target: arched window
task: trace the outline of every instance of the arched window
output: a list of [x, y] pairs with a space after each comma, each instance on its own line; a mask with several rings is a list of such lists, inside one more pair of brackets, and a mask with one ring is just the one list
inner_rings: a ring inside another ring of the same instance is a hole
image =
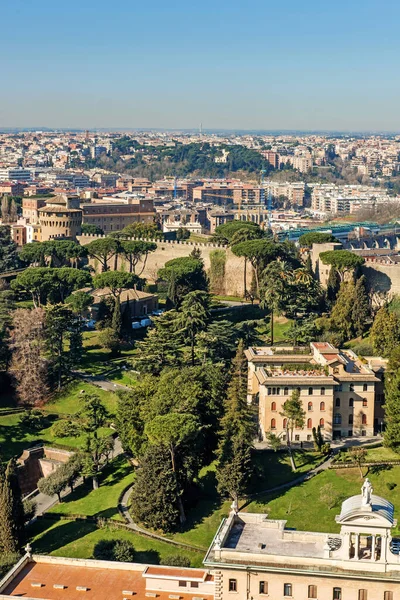
[[272, 402], [271, 405], [271, 411], [276, 411], [276, 402]]
[[307, 421], [307, 427], [308, 429], [312, 429], [312, 420], [310, 417]]
[[312, 402], [308, 402], [308, 411], [312, 411], [313, 409], [313, 404]]
[[298, 391], [300, 395], [301, 393], [301, 388], [299, 387], [297, 387], [297, 391]]
[[336, 407], [340, 407], [340, 398], [336, 398], [335, 401], [335, 405]]
[[363, 404], [362, 402], [363, 407], [367, 407], [368, 406], [368, 402], [366, 398], [363, 398]]
[[349, 385], [349, 390], [350, 392], [354, 392], [354, 385], [355, 384], [351, 383]]
[[321, 411], [325, 411], [325, 402], [321, 401], [323, 402], [320, 402], [320, 409]]
[[268, 392], [267, 390], [268, 395], [271, 395], [271, 387], [268, 387]]
[[283, 429], [286, 429], [288, 420], [286, 419], [288, 418], [284, 418], [283, 421]]
[[349, 407], [353, 407], [354, 405], [354, 400], [355, 399], [351, 398], [349, 400]]
[[363, 386], [363, 391], [368, 391], [368, 384], [364, 383]]
[[287, 396], [289, 392], [289, 388], [287, 387], [285, 387], [284, 390], [284, 395]]
[[321, 395], [325, 395], [325, 387], [321, 387], [320, 395], [321, 393]]
[[349, 425], [353, 425], [353, 415], [349, 415], [348, 422]]
[[313, 389], [314, 388], [310, 387], [308, 389], [308, 395], [313, 395]]
[[272, 394], [275, 395], [276, 395], [276, 389], [274, 386], [272, 389]]
[[324, 420], [322, 417], [319, 422], [319, 425], [322, 430], [324, 427]]
[[279, 395], [280, 395], [281, 388], [278, 387], [276, 392], [278, 396]]
[[367, 425], [367, 415], [363, 414], [362, 417], [362, 425]]
[[333, 421], [334, 425], [340, 425], [342, 422], [342, 417], [340, 413], [336, 413], [335, 415], [334, 413], [334, 417]]
[[271, 429], [276, 429], [276, 419], [274, 418], [272, 419], [271, 420]]

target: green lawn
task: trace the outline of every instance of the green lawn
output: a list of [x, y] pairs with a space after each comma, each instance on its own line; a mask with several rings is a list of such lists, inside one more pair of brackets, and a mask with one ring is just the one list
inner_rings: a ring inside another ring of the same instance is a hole
[[[222, 519], [229, 513], [231, 501], [221, 501], [216, 492], [215, 463], [200, 471], [199, 483], [200, 491], [197, 502], [187, 513], [187, 521], [183, 531], [174, 534], [170, 537], [179, 541], [183, 541], [204, 548], [209, 546]], [[276, 453], [264, 450], [254, 452], [255, 471], [249, 492], [255, 493], [265, 489], [272, 488], [286, 482], [291, 481], [301, 474], [310, 470], [321, 462], [321, 456], [312, 452], [300, 451], [295, 451], [295, 458], [298, 469], [295, 474], [291, 471], [289, 458], [287, 452], [280, 452]]]
[[79, 487], [61, 503], [53, 507], [49, 512], [58, 514], [94, 516], [108, 518], [120, 519], [117, 507], [120, 494], [134, 481], [134, 472], [132, 467], [123, 456], [119, 456], [106, 467], [99, 478], [100, 486], [97, 490], [93, 490], [91, 481]]
[[132, 542], [137, 552], [135, 562], [143, 563], [158, 564], [162, 558], [169, 556], [183, 555], [189, 558], [193, 567], [201, 567], [203, 557], [201, 553], [194, 552], [142, 536], [130, 531], [116, 529], [108, 527], [98, 529], [95, 524], [82, 521], [59, 521], [55, 523], [49, 520], [42, 519], [30, 526], [28, 532], [34, 553], [50, 554], [56, 556], [79, 558], [92, 558], [95, 545], [101, 540], [125, 539]]
[[55, 396], [53, 400], [46, 404], [44, 408], [46, 411], [65, 416], [66, 415], [73, 415], [79, 412], [82, 407], [82, 396], [81, 391], [91, 394], [93, 393], [98, 395], [110, 414], [115, 414], [117, 403], [117, 397], [114, 392], [106, 391], [90, 383], [83, 381], [75, 381], [59, 394]]
[[[14, 456], [19, 456], [24, 449], [41, 444], [45, 444], [49, 445], [56, 444], [72, 449], [82, 447], [84, 443], [84, 436], [62, 438], [58, 438], [53, 435], [51, 431], [51, 425], [38, 431], [30, 431], [20, 425], [20, 420], [23, 413], [19, 413], [0, 417], [0, 453], [2, 460], [7, 460]], [[100, 436], [111, 435], [113, 430], [106, 428], [102, 428], [98, 431]]]
[[296, 466], [296, 472], [292, 471], [288, 452], [286, 450], [277, 452], [266, 450], [258, 450], [253, 453], [255, 470], [251, 483], [249, 493], [256, 493], [265, 489], [270, 489], [290, 481], [294, 480], [304, 473], [319, 465], [323, 461], [323, 457], [319, 454], [311, 451], [301, 450], [294, 450], [293, 454]]
[[115, 372], [110, 374], [110, 375], [107, 379], [113, 382], [130, 387], [134, 387], [138, 382], [138, 376], [131, 370], [122, 370], [122, 369]]
[[[392, 461], [400, 460], [400, 454], [395, 453], [394, 451], [388, 448], [382, 446], [371, 448], [366, 448], [367, 452], [366, 458], [366, 462]], [[340, 458], [337, 462], [351, 462], [351, 453], [347, 451], [342, 451], [340, 454]]]
[[[326, 470], [308, 481], [285, 492], [262, 496], [247, 505], [245, 510], [251, 512], [268, 513], [270, 519], [287, 519], [287, 527], [304, 530], [327, 532], [339, 532], [339, 527], [335, 522], [335, 515], [339, 514], [342, 501], [352, 495], [360, 494], [362, 482], [358, 468], [348, 468], [350, 469]], [[373, 467], [368, 470], [364, 467], [364, 475], [368, 474], [373, 486], [375, 494], [385, 498], [395, 505], [395, 515], [400, 515], [400, 500], [399, 496], [400, 476], [400, 467], [396, 466], [392, 468], [388, 467]], [[392, 490], [387, 488], [387, 483], [395, 483], [396, 487]], [[400, 529], [398, 525], [394, 530], [396, 534], [400, 533]], [[328, 507], [331, 502], [335, 505]]]

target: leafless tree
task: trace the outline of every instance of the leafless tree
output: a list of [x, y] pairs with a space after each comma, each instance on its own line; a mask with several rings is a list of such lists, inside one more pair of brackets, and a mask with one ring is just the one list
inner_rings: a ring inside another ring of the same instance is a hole
[[12, 337], [12, 361], [10, 370], [15, 379], [18, 398], [20, 403], [24, 405], [40, 406], [46, 401], [49, 391], [47, 380], [47, 362], [44, 357], [44, 330], [45, 312], [42, 308], [30, 309], [17, 309], [14, 314]]

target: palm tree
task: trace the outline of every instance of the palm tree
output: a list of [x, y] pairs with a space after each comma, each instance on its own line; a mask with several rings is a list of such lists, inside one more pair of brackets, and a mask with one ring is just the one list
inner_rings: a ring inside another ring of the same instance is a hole
[[209, 296], [207, 292], [201, 291], [194, 291], [187, 294], [181, 305], [176, 323], [178, 331], [183, 334], [190, 343], [191, 351], [191, 363], [193, 367], [195, 363], [195, 343], [197, 334], [206, 329], [209, 318]]

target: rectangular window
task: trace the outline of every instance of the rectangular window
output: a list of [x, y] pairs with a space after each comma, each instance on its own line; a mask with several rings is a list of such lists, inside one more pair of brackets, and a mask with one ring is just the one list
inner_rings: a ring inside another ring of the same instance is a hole
[[178, 585], [180, 586], [178, 587], [186, 587], [186, 581], [184, 581], [180, 580]]
[[237, 580], [235, 579], [229, 579], [229, 591], [232, 592], [237, 592]]
[[337, 587], [336, 587], [334, 588], [333, 589], [333, 600], [342, 600], [342, 592], [341, 588]]
[[259, 584], [259, 593], [262, 594], [268, 594], [268, 582], [264, 581], [260, 581]]
[[384, 594], [384, 600], [393, 600], [393, 592], [391, 591], [385, 591]]
[[199, 583], [197, 582], [191, 582], [190, 585], [191, 588], [197, 588], [199, 587]]
[[308, 588], [308, 598], [311, 599], [316, 599], [317, 597], [317, 586], [313, 585], [309, 585]]
[[288, 583], [285, 583], [284, 586], [284, 596], [287, 597], [291, 597], [292, 595], [292, 584]]
[[365, 589], [359, 589], [358, 594], [358, 600], [367, 600], [367, 590]]

